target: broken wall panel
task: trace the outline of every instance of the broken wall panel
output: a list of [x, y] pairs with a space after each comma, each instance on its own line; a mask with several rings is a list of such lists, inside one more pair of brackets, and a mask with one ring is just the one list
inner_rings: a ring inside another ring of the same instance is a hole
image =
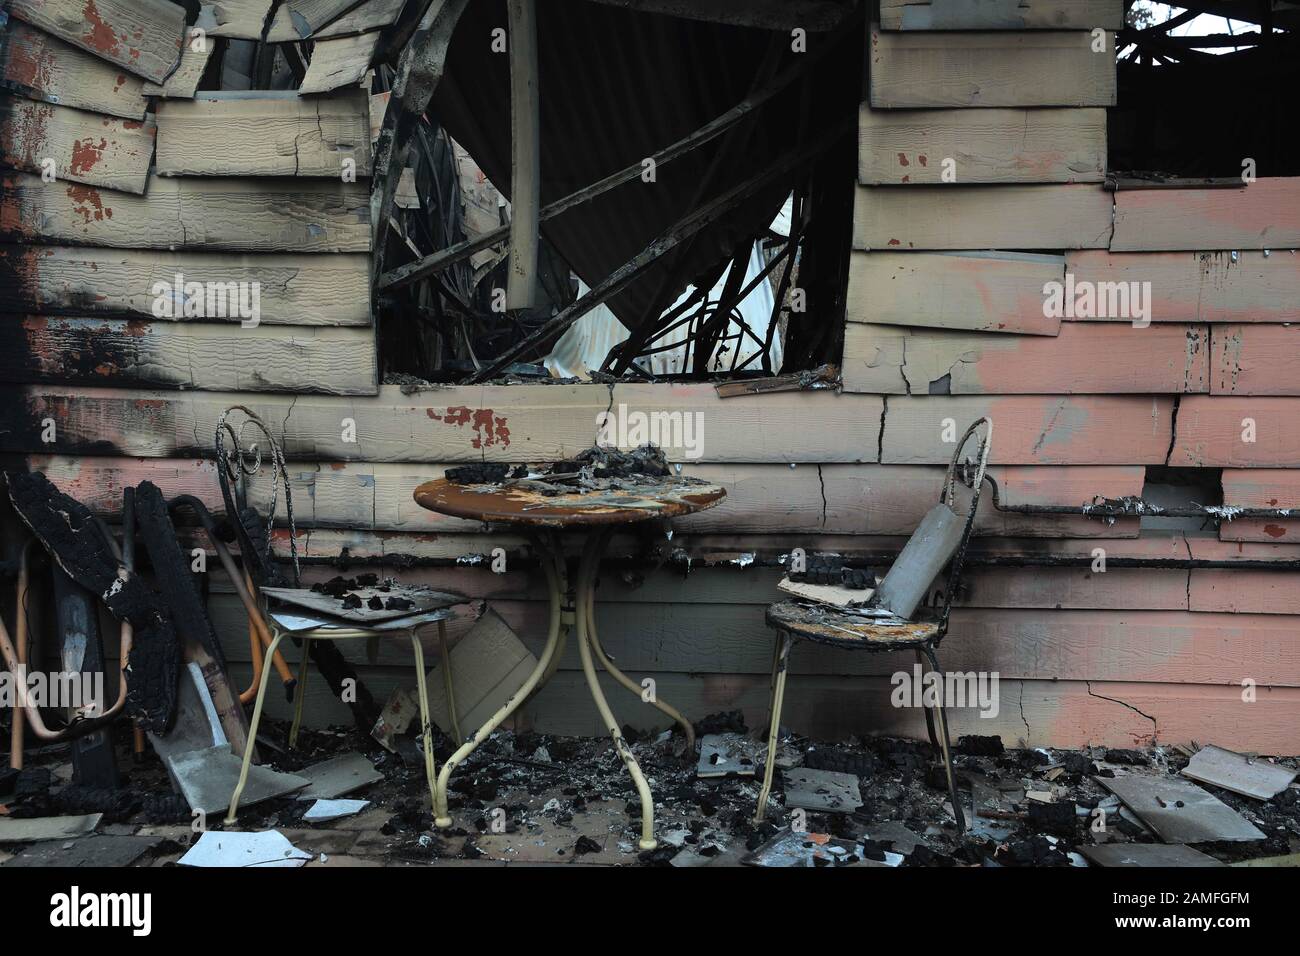
[[209, 36], [243, 39], [260, 40], [274, 0], [209, 0], [215, 15], [216, 24], [209, 32]]
[[297, 37], [301, 39], [309, 38], [341, 17], [357, 9], [365, 0], [286, 0], [277, 16], [283, 16], [297, 31]]
[[154, 177], [144, 197], [73, 183], [44, 184], [39, 177], [15, 172], [0, 180], [0, 240], [147, 249], [219, 249], [242, 252], [368, 252], [371, 240], [367, 184], [287, 179], [206, 179]]
[[1088, 31], [996, 32], [886, 32], [873, 25], [868, 40], [869, 103], [875, 109], [997, 107], [1101, 107], [1114, 105], [1116, 93], [1115, 34], [1107, 31], [1099, 41]]
[[1300, 248], [1300, 177], [1262, 178], [1240, 188], [1134, 189], [1115, 192], [1115, 228], [1111, 251], [1246, 250], [1284, 250]]
[[1187, 467], [1300, 468], [1300, 397], [1246, 397], [1222, 395], [1185, 397], [1180, 406], [1176, 433], [1167, 464]]
[[1295, 509], [1296, 520], [1276, 519], [1248, 519], [1238, 518], [1220, 523], [1219, 538], [1225, 541], [1300, 543], [1300, 471], [1285, 469], [1242, 469], [1224, 468], [1221, 479], [1224, 505], [1228, 507]]
[[351, 37], [343, 37], [315, 42], [311, 61], [299, 89], [300, 94], [326, 93], [345, 86], [354, 86], [360, 83], [367, 73], [373, 60], [381, 33], [376, 31]]
[[147, 95], [158, 96], [168, 99], [188, 99], [194, 97], [211, 60], [217, 49], [217, 43], [208, 37], [217, 24], [211, 5], [205, 4], [193, 26], [188, 29], [179, 65], [163, 83], [146, 82], [144, 91]]
[[892, 110], [872, 109], [864, 102], [859, 113], [859, 181], [862, 185], [1017, 183], [1066, 183], [1101, 182], [1104, 178], [1107, 148], [1105, 111], [1101, 109], [998, 109]]
[[143, 93], [144, 81], [91, 54], [16, 19], [11, 19], [0, 33], [0, 85], [31, 99], [128, 119], [143, 120], [148, 105]]
[[181, 5], [161, 0], [8, 0], [9, 14], [148, 80], [162, 83], [179, 63], [186, 22], [185, 9]]
[[[106, 187], [139, 195], [145, 192], [155, 145], [155, 129], [152, 117], [141, 121], [106, 116], [10, 95], [0, 95], [0, 162], [9, 167], [39, 174], [52, 174], [62, 181]], [[45, 183], [44, 188], [51, 192], [58, 188], [58, 183]]]
[[1145, 327], [1073, 322], [1062, 326], [1058, 337], [956, 332], [850, 323], [846, 328], [842, 376], [845, 391], [910, 395], [943, 394], [1091, 394], [1192, 393], [1209, 391], [1209, 326], [1168, 325]]
[[[678, 520], [674, 526], [681, 535], [724, 534], [816, 533], [829, 529], [841, 534], [908, 536], [940, 494], [945, 469], [926, 466], [832, 465], [794, 469], [773, 465], [687, 465], [682, 473], [725, 485], [729, 494], [718, 507]], [[447, 467], [442, 464], [329, 463], [289, 462], [288, 470], [294, 497], [296, 527], [466, 534], [480, 530], [478, 523], [436, 514], [414, 504], [413, 489]], [[214, 471], [201, 460], [31, 456], [31, 467], [45, 472], [55, 484], [97, 512], [112, 513], [121, 505], [120, 489], [149, 479], [169, 496], [192, 493], [217, 510], [221, 508]], [[1007, 503], [1085, 503], [1097, 495], [1112, 497], [1140, 494], [1144, 470], [1138, 467], [994, 468], [991, 473]], [[974, 529], [977, 535], [1117, 538], [1137, 535], [1137, 520], [1124, 518], [1111, 525], [1081, 516], [1004, 514], [994, 511], [990, 495], [985, 497]], [[268, 508], [270, 489], [255, 484], [248, 494], [257, 508]]]
[[185, 323], [53, 316], [0, 317], [0, 338], [10, 346], [0, 352], [0, 379], [11, 382], [39, 382], [179, 388], [218, 391], [290, 392], [314, 394], [364, 395], [376, 392], [375, 340], [369, 329], [257, 327], [241, 328], [239, 324]]
[[[267, 176], [355, 178], [370, 177], [372, 160], [367, 95], [359, 89], [326, 98], [301, 99], [295, 94], [201, 94], [193, 101], [161, 103], [158, 108], [158, 174], [166, 176]], [[209, 148], [214, 141], [227, 146], [219, 151]]]
[[846, 315], [849, 323], [871, 323], [1055, 336], [1062, 320], [1045, 315], [1045, 284], [1064, 281], [1065, 263], [1061, 257], [1031, 254], [970, 252], [947, 254], [871, 251], [850, 254]]
[[1098, 27], [1116, 31], [1123, 26], [1123, 5], [1121, 0], [880, 0], [880, 25], [886, 30], [981, 30], [1072, 29], [1089, 30]]
[[[317, 40], [363, 33], [389, 26], [397, 19], [406, 0], [364, 0], [361, 5], [330, 23], [311, 32], [310, 37]], [[280, 6], [267, 36], [267, 42], [296, 42], [304, 38], [295, 22], [293, 14], [293, 4]]]
[[[1100, 250], [1079, 250], [1066, 253], [1066, 270], [1078, 283], [1127, 283], [1132, 290], [1135, 282], [1143, 295], [1149, 283], [1152, 322], [1209, 322], [1258, 323], [1300, 321], [1300, 255], [1293, 250], [1142, 253], [1119, 253]], [[1123, 321], [1122, 317], [1097, 316], [1098, 321], [1111, 318]]]
[[1253, 325], [1212, 325], [1212, 362], [1210, 393], [1217, 395], [1300, 395], [1300, 325], [1283, 324]]
[[[617, 385], [612, 396], [604, 385], [556, 386], [527, 390], [512, 386], [454, 387], [407, 396], [396, 385], [382, 388], [376, 401], [361, 403], [325, 397], [281, 398], [209, 394], [185, 396], [162, 392], [127, 395], [106, 388], [66, 389], [54, 386], [0, 387], [13, 424], [12, 450], [77, 454], [96, 447], [103, 453], [185, 458], [199, 436], [211, 436], [224, 408], [244, 403], [267, 421], [288, 421], [284, 445], [286, 456], [302, 460], [459, 462], [466, 461], [553, 461], [579, 452], [595, 442], [599, 416], [611, 409], [635, 428], [637, 421], [648, 427], [651, 414], [665, 415], [661, 443], [673, 460], [727, 463], [870, 461], [875, 459], [882, 402], [874, 396], [838, 396], [828, 391], [771, 394], [751, 403], [719, 398], [711, 384], [671, 386]], [[54, 447], [40, 441], [39, 421], [51, 413], [61, 422]], [[345, 417], [356, 420], [355, 441], [346, 440], [341, 423]], [[631, 430], [623, 438], [639, 437]]]
[[1106, 248], [1111, 234], [1112, 195], [1096, 185], [1083, 184], [1048, 185], [859, 187], [856, 191], [854, 218], [854, 248], [864, 250], [967, 250], [1008, 249], [1058, 251], [1063, 249]]
[[[968, 424], [985, 415], [994, 422], [991, 461], [1002, 464], [1164, 464], [1171, 440], [1173, 400], [1168, 397], [1110, 396], [1012, 396], [890, 396], [885, 412], [881, 446], [883, 463], [946, 464], [951, 458], [956, 440]], [[1183, 398], [1183, 409], [1198, 396]], [[1183, 422], [1180, 412], [1179, 433]]]
[[0, 313], [57, 313], [138, 316], [177, 321], [207, 320], [240, 323], [253, 314], [244, 307], [256, 305], [259, 324], [318, 326], [369, 326], [369, 258], [358, 254], [324, 254], [309, 256], [273, 253], [251, 255], [102, 249], [85, 247], [0, 245]]
[[[954, 609], [951, 632], [962, 637], [945, 646], [944, 663], [950, 671], [998, 671], [1001, 680], [1122, 680], [1198, 684], [1225, 684], [1239, 681], [1244, 669], [1269, 686], [1300, 687], [1300, 647], [1287, 629], [1300, 621], [1274, 615], [1184, 614], [1164, 611], [992, 610]], [[771, 666], [770, 642], [754, 637], [765, 630], [765, 604], [697, 605], [630, 601], [609, 603], [598, 611], [601, 639], [606, 651], [631, 672], [764, 675]], [[911, 669], [915, 661], [910, 652], [847, 655], [809, 642], [790, 658], [790, 674], [884, 676]], [[546, 630], [547, 602], [504, 599], [491, 605], [535, 655], [541, 652]], [[211, 617], [223, 639], [223, 649], [231, 661], [248, 661], [247, 614], [236, 597], [214, 594]], [[382, 642], [376, 665], [399, 666], [409, 659], [409, 648], [399, 641]], [[560, 670], [580, 671], [578, 650], [570, 644], [560, 658]], [[354, 666], [366, 664], [366, 650], [358, 643], [340, 647]], [[707, 644], [692, 637], [702, 629], [715, 638]], [[1241, 650], [1235, 657], [1225, 651], [1232, 646]]]

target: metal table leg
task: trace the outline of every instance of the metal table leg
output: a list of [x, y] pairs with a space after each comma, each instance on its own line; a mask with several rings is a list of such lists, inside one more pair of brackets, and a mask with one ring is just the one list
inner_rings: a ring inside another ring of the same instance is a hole
[[437, 622], [441, 661], [448, 712], [454, 739], [459, 743], [464, 741], [458, 719], [454, 691], [454, 685], [446, 633], [445, 621], [441, 620]]
[[[587, 589], [585, 605], [581, 612], [585, 614], [588, 639], [593, 653], [601, 665], [623, 686], [638, 698], [642, 698], [643, 688], [614, 665], [601, 646], [595, 624], [594, 609], [594, 578], [595, 572], [593, 569], [593, 586]], [[695, 747], [695, 733], [692, 723], [675, 708], [660, 698], [657, 691], [650, 703], [682, 728], [687, 742], [687, 755], [693, 755]]]
[[312, 639], [304, 637], [302, 641], [297, 684], [295, 691], [295, 710], [288, 741], [290, 749], [296, 749], [296, 743], [302, 720], [306, 686], [309, 669], [309, 653]]
[[439, 772], [435, 796], [435, 826], [445, 829], [452, 826], [452, 819], [449, 814], [447, 792], [451, 774], [495, 729], [517, 709], [544, 680], [549, 671], [553, 671], [552, 662], [556, 656], [562, 628], [561, 609], [567, 587], [562, 555], [548, 555], [541, 561], [547, 577], [550, 595], [550, 618], [548, 636], [542, 656], [525, 682], [470, 739], [462, 744], [448, 759]]
[[588, 540], [580, 566], [577, 588], [577, 637], [583, 670], [593, 699], [612, 738], [615, 748], [636, 785], [641, 803], [642, 835], [638, 845], [641, 850], [654, 850], [658, 844], [654, 836], [654, 811], [652, 794], [638, 763], [626, 741], [600, 687], [593, 660], [592, 647], [594, 642], [588, 626], [590, 605], [599, 559], [608, 536], [608, 531], [599, 531], [592, 534]]
[[782, 631], [777, 634], [774, 650], [771, 682], [770, 725], [763, 783], [758, 797], [754, 823], [760, 823], [764, 820], [773, 780], [779, 737], [780, 718], [783, 702], [788, 664], [792, 642], [789, 633]]

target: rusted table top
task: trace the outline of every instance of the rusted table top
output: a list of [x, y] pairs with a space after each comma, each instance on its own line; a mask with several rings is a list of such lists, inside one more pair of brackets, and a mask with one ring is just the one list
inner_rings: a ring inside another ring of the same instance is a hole
[[842, 647], [877, 650], [910, 648], [932, 641], [940, 630], [937, 621], [908, 621], [886, 614], [875, 618], [825, 606], [793, 602], [783, 602], [769, 606], [766, 616], [769, 625], [801, 639]]
[[680, 516], [713, 507], [726, 495], [725, 489], [716, 485], [691, 482], [678, 478], [648, 479], [629, 488], [547, 495], [524, 484], [455, 484], [443, 478], [427, 482], [415, 489], [414, 499], [422, 507], [446, 515], [487, 522], [556, 528], [633, 523], [650, 519]]

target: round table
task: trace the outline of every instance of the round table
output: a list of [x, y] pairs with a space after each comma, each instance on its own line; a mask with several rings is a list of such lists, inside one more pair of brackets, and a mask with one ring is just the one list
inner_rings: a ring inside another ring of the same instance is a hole
[[[450, 516], [523, 528], [532, 532], [549, 586], [550, 620], [546, 644], [538, 663], [522, 686], [468, 741], [464, 741], [440, 769], [435, 796], [435, 823], [440, 829], [452, 826], [447, 796], [450, 775], [492, 732], [555, 673], [571, 629], [575, 631], [587, 686], [618, 753], [639, 791], [642, 814], [641, 850], [655, 849], [652, 793], [600, 687], [594, 664], [597, 659], [616, 681], [643, 700], [643, 688], [614, 665], [601, 646], [595, 627], [594, 592], [600, 560], [613, 529], [635, 523], [684, 515], [716, 506], [727, 493], [719, 486], [670, 477], [632, 481], [622, 478], [613, 489], [551, 494], [526, 480], [496, 484], [456, 484], [441, 478], [418, 486], [413, 497], [421, 507]], [[571, 583], [560, 535], [562, 531], [587, 532], [575, 580]], [[648, 702], [683, 727], [691, 753], [695, 735], [690, 721], [655, 694]]]

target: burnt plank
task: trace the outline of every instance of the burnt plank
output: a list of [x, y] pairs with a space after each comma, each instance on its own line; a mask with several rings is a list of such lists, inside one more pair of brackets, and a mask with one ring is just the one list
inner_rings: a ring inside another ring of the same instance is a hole
[[377, 392], [374, 334], [370, 329], [304, 328], [273, 326], [243, 328], [237, 323], [218, 324], [53, 316], [0, 316], [0, 340], [9, 346], [0, 357], [0, 377], [13, 382], [73, 383], [229, 391], [284, 392], [299, 394], [366, 395]]
[[[364, 178], [371, 174], [371, 145], [369, 133], [369, 99], [365, 91], [351, 90], [329, 97], [299, 98], [295, 93], [254, 95], [201, 93], [191, 101], [162, 103], [157, 110], [158, 134], [157, 173], [166, 176], [277, 176], [342, 178], [346, 175]], [[219, 151], [208, 147], [216, 140], [225, 144]]]
[[11, 19], [5, 29], [0, 30], [0, 85], [32, 99], [128, 119], [143, 120], [148, 105], [143, 92], [144, 81], [74, 46], [15, 19]]
[[368, 185], [324, 180], [154, 177], [144, 197], [74, 183], [50, 185], [33, 175], [14, 173], [0, 181], [0, 237], [12, 241], [148, 249], [199, 249], [247, 252], [368, 252], [370, 247]]
[[[242, 321], [232, 304], [230, 283], [256, 285], [260, 324], [310, 326], [369, 326], [369, 258], [361, 254], [323, 254], [307, 256], [282, 253], [246, 254], [150, 251], [68, 246], [0, 245], [0, 313], [138, 316], [170, 321]], [[205, 294], [202, 307], [186, 308], [196, 289], [187, 296], [184, 285], [200, 282], [205, 290], [218, 288], [227, 293], [227, 309], [208, 309]]]
[[179, 62], [186, 21], [185, 7], [163, 0], [8, 0], [10, 14], [148, 80], [160, 83], [167, 78]]
[[[0, 165], [40, 174], [52, 174], [60, 180], [92, 186], [100, 186], [138, 195], [145, 193], [155, 144], [155, 129], [152, 117], [142, 121], [106, 116], [11, 95], [0, 95]], [[57, 191], [59, 183], [46, 183], [47, 191]]]

